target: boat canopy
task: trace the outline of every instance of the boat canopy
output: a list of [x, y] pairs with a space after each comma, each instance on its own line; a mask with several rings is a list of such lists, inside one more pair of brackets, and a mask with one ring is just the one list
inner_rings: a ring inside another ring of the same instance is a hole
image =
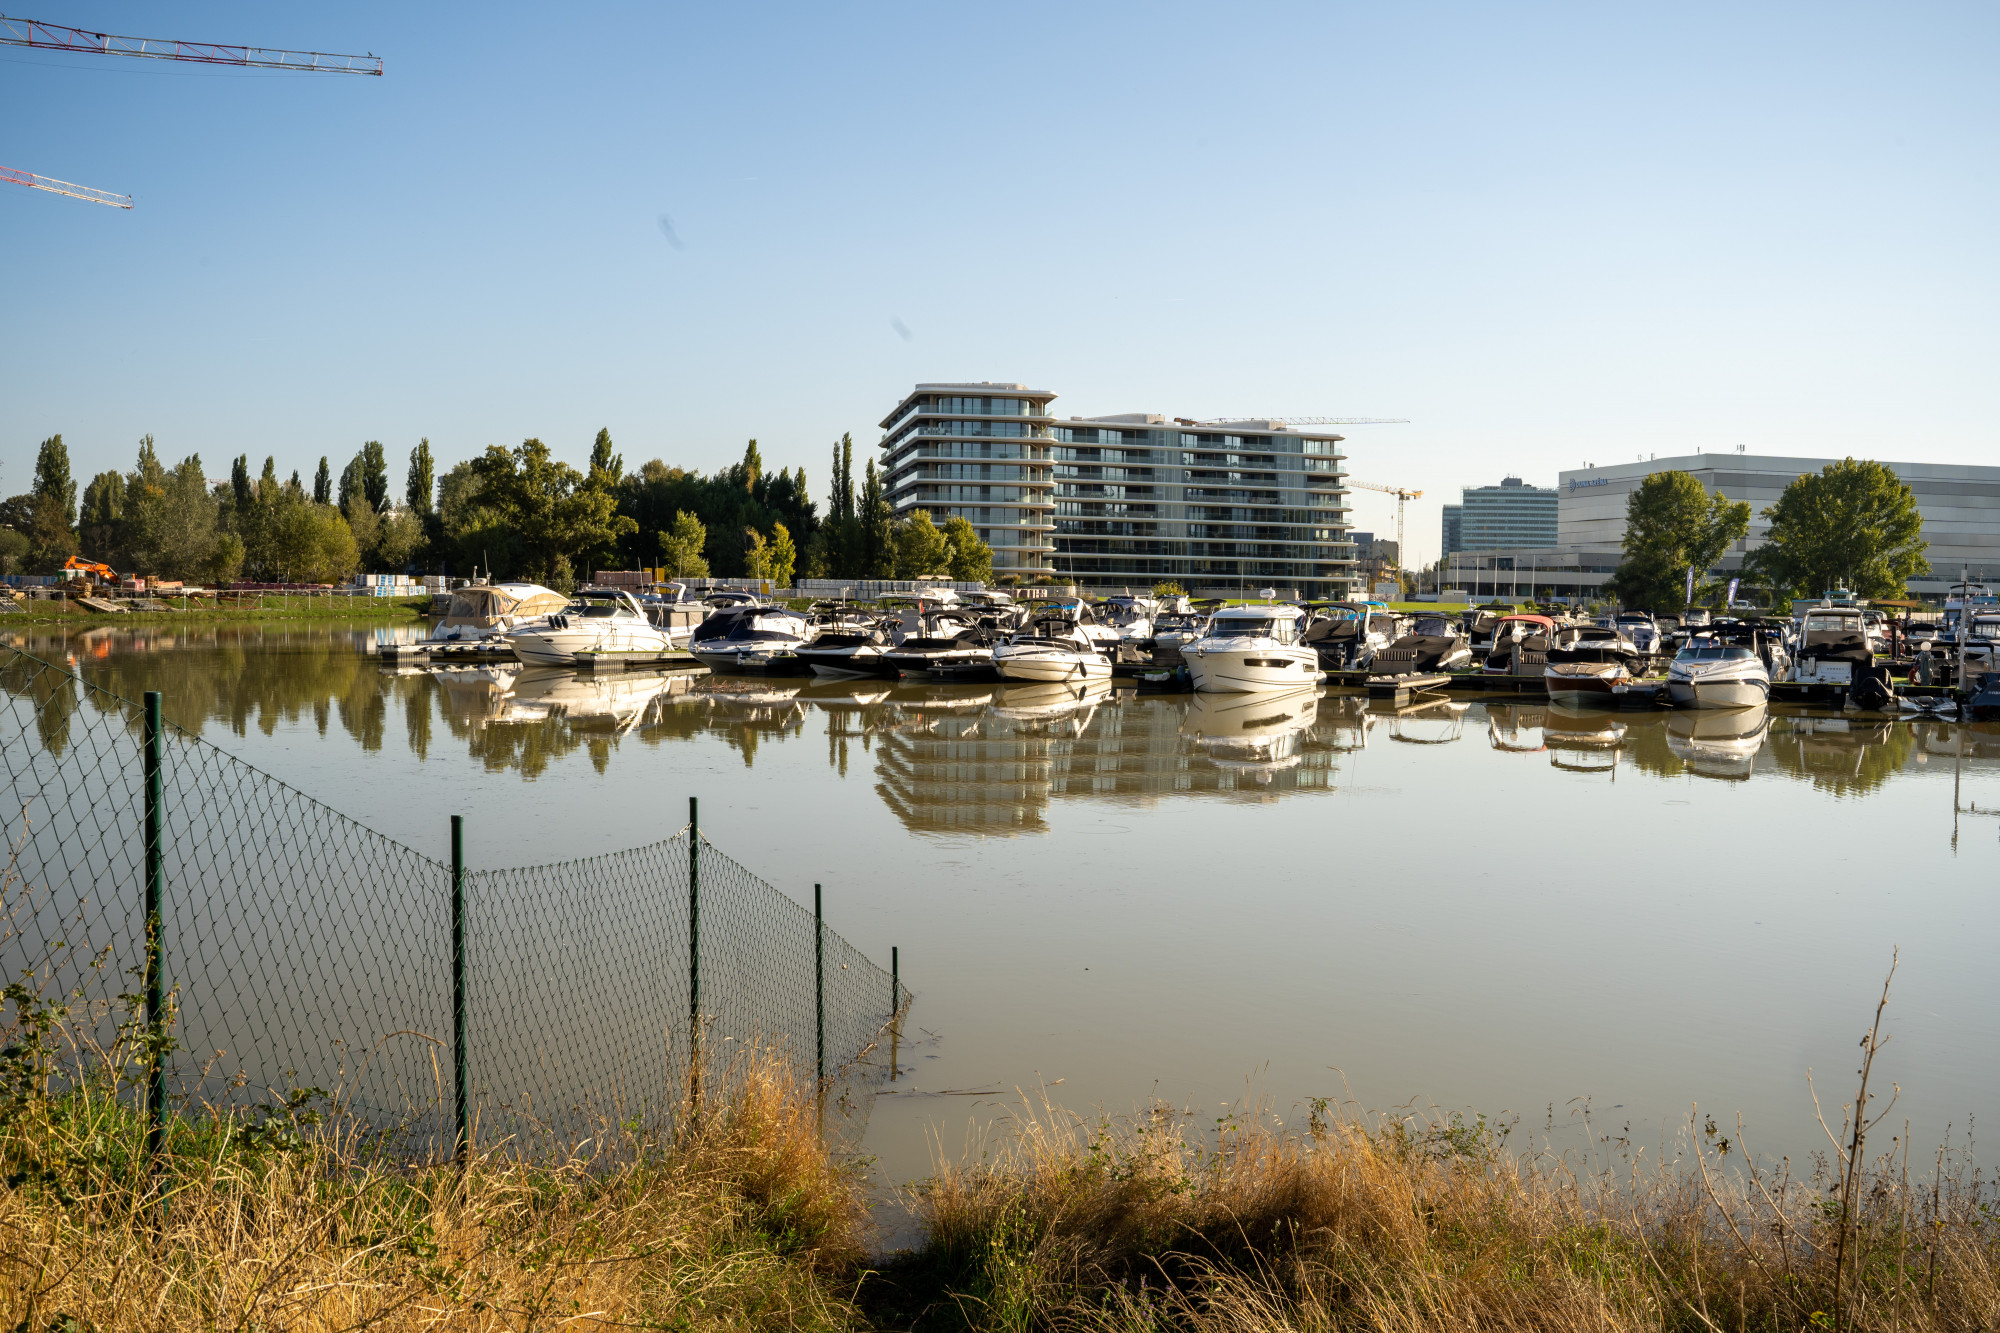
[[540, 585], [523, 583], [466, 586], [454, 592], [442, 625], [453, 628], [463, 627], [486, 629], [505, 627], [507, 621], [533, 618], [558, 612], [568, 603], [568, 597]]

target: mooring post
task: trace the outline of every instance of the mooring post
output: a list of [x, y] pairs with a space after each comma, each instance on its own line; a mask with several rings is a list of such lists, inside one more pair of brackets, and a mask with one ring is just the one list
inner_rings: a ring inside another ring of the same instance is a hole
[[816, 1067], [818, 1081], [823, 1084], [826, 1076], [825, 1063], [824, 945], [822, 886], [816, 882], [814, 902], [815, 997], [816, 1001]]
[[690, 796], [689, 801], [689, 976], [690, 998], [689, 1022], [690, 1098], [695, 1114], [699, 1116], [700, 1078], [700, 914], [698, 798]]
[[465, 981], [466, 961], [464, 899], [463, 816], [453, 815], [450, 822], [453, 1058], [455, 1113], [455, 1158], [462, 1163], [469, 1161], [471, 1146], [469, 1119], [467, 1028]]
[[148, 690], [144, 695], [143, 756], [144, 797], [145, 959], [145, 1005], [149, 1049], [147, 1056], [148, 1154], [157, 1156], [164, 1144], [165, 1074], [164, 1068], [165, 1024], [163, 946], [164, 865], [163, 860], [163, 742], [162, 693]]

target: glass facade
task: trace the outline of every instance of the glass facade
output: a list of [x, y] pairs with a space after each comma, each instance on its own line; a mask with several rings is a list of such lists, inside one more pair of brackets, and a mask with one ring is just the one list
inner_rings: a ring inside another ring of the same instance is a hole
[[1499, 486], [1463, 488], [1458, 545], [1446, 550], [1477, 551], [1554, 548], [1557, 544], [1558, 492], [1553, 488], [1539, 488], [1526, 485], [1519, 477], [1506, 477]]
[[1053, 573], [1054, 479], [1052, 475], [1050, 393], [1018, 385], [976, 385], [921, 385], [883, 421], [887, 496], [899, 515], [922, 507], [939, 525], [952, 516], [965, 517], [994, 552], [994, 574], [1015, 574], [1025, 581]]
[[1447, 556], [1464, 549], [1462, 541], [1462, 521], [1463, 509], [1462, 505], [1444, 505], [1442, 509], [1442, 535], [1441, 554]]
[[1168, 579], [1188, 588], [1252, 589], [1270, 584], [1308, 598], [1347, 596], [1353, 584], [1355, 551], [1348, 534], [1341, 437], [1258, 420], [1205, 429], [1151, 415], [1059, 422], [1050, 413], [1051, 393], [1011, 384], [919, 385], [883, 422], [889, 494], [899, 513], [926, 507], [936, 521], [964, 515], [995, 550], [994, 570], [1028, 579], [1046, 575], [1095, 587], [1147, 587]]

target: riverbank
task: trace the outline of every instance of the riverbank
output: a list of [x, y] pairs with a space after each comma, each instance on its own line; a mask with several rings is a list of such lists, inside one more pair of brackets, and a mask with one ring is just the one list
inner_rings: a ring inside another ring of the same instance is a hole
[[324, 597], [271, 594], [221, 602], [203, 599], [175, 603], [166, 611], [98, 612], [64, 599], [23, 600], [19, 610], [0, 614], [0, 631], [10, 626], [126, 627], [202, 625], [296, 620], [311, 621], [353, 620], [374, 623], [407, 623], [422, 619], [430, 606], [430, 595], [400, 598]]
[[61, 1098], [16, 1095], [0, 1123], [0, 1241], [18, 1260], [0, 1270], [0, 1316], [10, 1328], [189, 1329], [232, 1327], [431, 1329], [1105, 1330], [1586, 1329], [1988, 1329], [2000, 1311], [2000, 1256], [1986, 1188], [1961, 1156], [1943, 1151], [1912, 1166], [1905, 1145], [1848, 1175], [1838, 1163], [1809, 1178], [1744, 1172], [1735, 1132], [1698, 1120], [1681, 1154], [1663, 1167], [1605, 1137], [1584, 1154], [1558, 1157], [1509, 1150], [1507, 1130], [1450, 1116], [1353, 1117], [1318, 1102], [1288, 1125], [1264, 1110], [1201, 1124], [1166, 1106], [1128, 1120], [1080, 1120], [1045, 1105], [1024, 1112], [982, 1153], [904, 1191], [921, 1236], [915, 1250], [873, 1260], [864, 1171], [825, 1150], [808, 1093], [771, 1063], [746, 1070], [673, 1142], [648, 1142], [616, 1130], [554, 1166], [482, 1157], [463, 1172], [369, 1159], [352, 1138], [327, 1142], [305, 1099], [234, 1118], [173, 1122], [162, 1170], [144, 1169], [142, 1125], [99, 1085]]

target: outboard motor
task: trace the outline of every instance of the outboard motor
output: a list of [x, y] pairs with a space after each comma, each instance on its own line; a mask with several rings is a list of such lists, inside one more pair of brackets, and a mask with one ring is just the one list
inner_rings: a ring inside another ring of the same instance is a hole
[[1848, 698], [1857, 708], [1873, 711], [1885, 710], [1893, 705], [1896, 697], [1887, 666], [1862, 666], [1857, 664]]

